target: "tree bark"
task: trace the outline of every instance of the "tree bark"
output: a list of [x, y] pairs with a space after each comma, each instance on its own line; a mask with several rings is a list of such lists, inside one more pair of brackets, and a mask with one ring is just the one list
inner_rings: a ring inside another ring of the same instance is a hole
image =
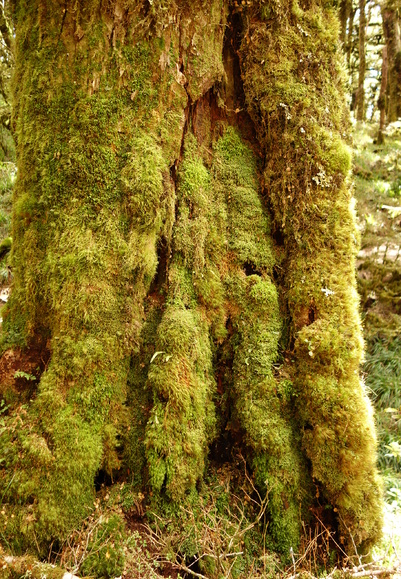
[[340, 37], [342, 43], [345, 51], [347, 40], [347, 27], [349, 24], [350, 19], [352, 10], [352, 0], [342, 0], [340, 4], [340, 10], [339, 15], [341, 28]]
[[387, 105], [386, 113], [388, 122], [394, 122], [401, 114], [401, 73], [400, 35], [398, 14], [396, 8], [392, 2], [387, 2], [382, 8], [383, 29], [387, 48], [388, 70]]
[[384, 46], [382, 52], [382, 63], [381, 78], [380, 93], [378, 101], [378, 106], [380, 113], [380, 120], [378, 138], [378, 144], [383, 144], [384, 140], [383, 132], [385, 127], [386, 111], [386, 91], [387, 85], [388, 67], [387, 50], [387, 46]]
[[364, 87], [366, 67], [365, 47], [366, 23], [365, 0], [359, 0], [359, 60], [358, 83], [356, 102], [356, 117], [359, 122], [365, 120], [365, 92]]
[[[44, 554], [51, 540], [63, 541], [93, 507], [95, 481], [128, 481], [166, 503], [179, 503], [208, 481], [207, 474], [230, 461], [234, 450], [244, 455], [260, 492], [269, 492], [267, 533], [270, 547], [286, 554], [298, 544], [303, 522], [313, 509], [322, 512], [319, 496], [334, 509], [328, 517], [339, 531], [344, 548], [374, 543], [381, 531], [381, 496], [375, 468], [375, 438], [371, 409], [358, 375], [362, 344], [354, 271], [356, 231], [347, 180], [351, 154], [342, 139], [348, 130], [336, 12], [313, 1], [306, 9], [287, 1], [274, 12], [264, 1], [236, 6], [217, 0], [201, 4], [123, 0], [80, 2], [16, 0], [16, 70], [14, 82], [14, 118], [18, 147], [18, 175], [14, 203], [13, 289], [4, 324], [2, 393], [9, 405], [0, 471], [0, 490], [17, 522], [4, 536], [18, 549], [37, 548]], [[33, 362], [34, 381], [13, 373], [24, 358]]]
[[351, 12], [350, 14], [348, 30], [346, 48], [346, 55], [347, 67], [349, 71], [350, 69], [351, 63], [351, 59], [353, 48], [353, 35], [354, 19], [356, 11], [353, 7], [351, 2]]
[[350, 19], [352, 11], [352, 0], [342, 0], [340, 4], [340, 13], [339, 13], [341, 29], [340, 36], [341, 41], [343, 45], [344, 51], [346, 50], [348, 34], [347, 36], [347, 29], [350, 24]]

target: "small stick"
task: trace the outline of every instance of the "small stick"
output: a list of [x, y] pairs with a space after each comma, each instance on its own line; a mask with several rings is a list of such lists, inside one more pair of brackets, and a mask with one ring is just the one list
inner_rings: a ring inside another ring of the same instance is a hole
[[398, 569], [394, 568], [392, 569], [368, 570], [361, 571], [354, 573], [350, 573], [350, 576], [356, 578], [363, 577], [376, 576], [385, 575], [389, 575], [397, 573]]

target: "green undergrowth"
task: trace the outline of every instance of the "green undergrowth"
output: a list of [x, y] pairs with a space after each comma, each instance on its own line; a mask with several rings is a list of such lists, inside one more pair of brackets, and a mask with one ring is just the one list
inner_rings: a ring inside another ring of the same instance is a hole
[[401, 245], [401, 227], [400, 227], [398, 182], [401, 177], [401, 168], [399, 162], [401, 151], [400, 129], [397, 122], [387, 126], [384, 144], [379, 146], [375, 141], [377, 125], [359, 124], [355, 127], [355, 158], [354, 162], [355, 184], [355, 193], [357, 201], [358, 223], [362, 238], [361, 249], [358, 259], [358, 288], [361, 296], [365, 322], [365, 335], [369, 343], [378, 336], [388, 338], [394, 337], [399, 334], [400, 320], [400, 268], [399, 249]]
[[400, 129], [397, 122], [387, 127], [384, 144], [379, 146], [374, 140], [378, 128], [374, 125], [357, 125], [355, 131], [355, 169], [356, 177], [355, 188], [360, 227], [362, 234], [362, 249], [359, 262], [358, 283], [363, 310], [367, 349], [365, 365], [365, 379], [375, 405], [379, 447], [379, 464], [385, 475], [387, 503], [398, 508], [401, 503], [398, 490], [401, 467], [400, 371], [400, 318], [401, 280], [398, 250], [401, 244], [401, 231], [398, 213], [390, 208], [400, 206], [399, 182], [400, 176], [399, 160], [401, 153]]
[[[267, 577], [277, 573], [285, 574], [286, 567], [277, 556], [266, 551], [263, 545], [263, 521], [269, 500], [268, 492], [259, 493], [247, 469], [245, 461], [241, 455], [237, 455], [232, 464], [213, 469], [205, 478], [198, 491], [189, 493], [178, 503], [161, 501], [155, 494], [147, 497], [135, 491], [131, 485], [122, 483], [102, 488], [95, 499], [93, 512], [61, 543], [53, 544], [47, 556], [51, 563], [43, 563], [30, 556], [9, 557], [0, 552], [0, 563], [7, 579], [16, 579], [30, 572], [33, 579], [59, 579], [67, 572], [83, 577], [96, 577], [106, 579], [123, 575], [154, 579], [168, 576], [169, 568], [184, 577], [188, 568], [211, 578], [217, 578], [227, 574], [234, 579], [245, 577]], [[7, 512], [3, 522], [11, 516]], [[265, 557], [259, 556], [264, 551]]]
[[197, 493], [191, 492], [180, 504], [157, 506], [157, 500], [151, 500], [147, 514], [150, 534], [161, 548], [163, 557], [174, 564], [185, 574], [185, 567], [209, 577], [229, 576], [233, 578], [248, 577], [268, 577], [278, 571], [284, 572], [285, 566], [277, 555], [268, 552], [263, 543], [263, 522], [269, 503], [269, 492], [267, 488], [259, 492], [253, 479], [249, 476], [244, 458], [240, 455], [235, 455], [231, 464], [209, 470]]
[[3, 240], [10, 236], [11, 230], [12, 193], [13, 184], [14, 184], [16, 176], [16, 168], [14, 163], [10, 162], [5, 162], [0, 164], [0, 239]]
[[401, 177], [399, 162], [401, 156], [400, 123], [392, 123], [386, 128], [384, 144], [378, 145], [376, 141], [377, 126], [373, 124], [357, 124], [354, 131], [355, 151], [354, 168], [358, 218], [358, 224], [361, 231], [361, 250], [358, 257], [358, 287], [361, 298], [367, 347], [365, 366], [365, 380], [374, 401], [379, 442], [379, 463], [384, 472], [399, 476], [400, 466], [398, 447], [401, 441], [399, 408], [401, 402], [399, 394], [400, 368], [400, 309], [401, 287], [400, 263], [398, 252], [401, 242], [401, 230], [397, 211], [400, 196], [398, 184]]
[[12, 245], [11, 230], [12, 196], [12, 191], [16, 176], [16, 167], [14, 162], [9, 161], [0, 163], [0, 286], [9, 284], [10, 274], [8, 267], [8, 263], [9, 253]]
[[392, 469], [397, 473], [401, 473], [401, 417], [400, 413], [401, 403], [401, 341], [399, 336], [391, 341], [380, 338], [369, 344], [364, 368], [366, 372], [366, 383], [371, 392], [375, 404], [377, 425], [379, 441], [379, 465], [384, 470]]

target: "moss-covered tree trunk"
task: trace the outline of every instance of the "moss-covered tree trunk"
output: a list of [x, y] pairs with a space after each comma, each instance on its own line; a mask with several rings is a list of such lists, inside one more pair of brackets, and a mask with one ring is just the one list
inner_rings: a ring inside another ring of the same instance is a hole
[[44, 552], [50, 541], [61, 541], [92, 509], [96, 481], [127, 480], [173, 504], [196, 490], [208, 471], [232, 459], [232, 452], [242, 451], [259, 490], [269, 492], [267, 544], [284, 553], [298, 544], [302, 521], [310, 522], [313, 509], [338, 529], [342, 545], [370, 545], [380, 535], [381, 497], [375, 466], [375, 439], [371, 408], [359, 376], [362, 342], [354, 275], [354, 258], [358, 243], [347, 176], [350, 168], [350, 153], [347, 145], [348, 117], [343, 98], [344, 81], [336, 11], [324, 3], [251, 0], [245, 3], [130, 0], [89, 1], [17, 0], [15, 4], [16, 34], [16, 71], [14, 81], [14, 121], [18, 153], [18, 174], [14, 202], [13, 292], [3, 324], [2, 393], [8, 407], [3, 419], [0, 488], [7, 518], [2, 537], [18, 551], [29, 547]]

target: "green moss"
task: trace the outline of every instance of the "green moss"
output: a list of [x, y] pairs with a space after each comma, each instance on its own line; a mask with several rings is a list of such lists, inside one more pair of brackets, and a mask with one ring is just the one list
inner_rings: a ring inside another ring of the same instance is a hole
[[8, 238], [3, 239], [0, 244], [0, 259], [1, 259], [11, 250], [12, 244], [12, 238], [10, 237], [6, 237]]
[[133, 152], [128, 156], [128, 160], [121, 174], [121, 178], [129, 209], [132, 214], [132, 218], [137, 224], [145, 229], [149, 227], [154, 227], [155, 222], [160, 211], [160, 204], [163, 199], [164, 194], [163, 173], [165, 174], [168, 168], [161, 149], [153, 138], [149, 136], [141, 135], [133, 140], [132, 148]]
[[178, 217], [173, 232], [173, 240], [176, 256], [169, 269], [169, 279], [168, 304], [157, 331], [155, 355], [149, 367], [148, 388], [154, 392], [155, 400], [146, 431], [146, 445], [151, 484], [159, 492], [165, 482], [168, 495], [175, 499], [179, 498], [187, 489], [191, 489], [202, 476], [208, 444], [213, 437], [214, 423], [211, 396], [214, 386], [208, 328], [209, 324], [204, 320], [197, 304], [197, 296], [202, 296], [203, 303], [212, 304], [217, 313], [211, 316], [215, 319], [222, 312], [223, 292], [215, 265], [216, 286], [211, 291], [207, 284], [201, 284], [217, 249], [208, 244], [208, 233], [212, 191], [210, 186], [211, 178], [196, 150], [196, 142], [190, 135], [186, 142], [185, 158], [180, 169], [178, 195]]
[[126, 531], [124, 521], [120, 514], [112, 514], [99, 520], [99, 524], [95, 528], [88, 542], [88, 554], [81, 567], [81, 572], [87, 575], [102, 578], [114, 577], [119, 575], [123, 572], [124, 568], [125, 559], [123, 547], [126, 536]]
[[270, 516], [269, 533], [272, 547], [288, 555], [290, 547], [297, 548], [300, 536], [302, 506], [306, 485], [302, 472], [306, 470], [300, 451], [300, 443], [294, 431], [295, 422], [291, 410], [290, 400], [281, 394], [279, 385], [274, 375], [273, 365], [277, 359], [277, 351], [281, 328], [278, 306], [277, 292], [270, 280], [264, 280], [255, 275], [248, 277], [242, 276], [236, 281], [237, 291], [232, 293], [239, 299], [238, 288], [243, 289], [238, 303], [241, 313], [233, 319], [236, 331], [236, 342], [233, 367], [233, 394], [235, 413], [233, 419], [238, 420], [245, 433], [245, 439], [250, 451], [251, 461], [259, 488], [269, 494], [268, 511]]
[[[173, 93], [166, 103], [161, 101], [157, 85], [172, 86], [169, 69], [155, 77], [162, 48], [158, 40], [139, 39], [135, 47], [111, 51], [106, 25], [92, 26], [92, 13], [68, 12], [61, 36], [56, 16], [46, 21], [46, 35], [42, 37], [36, 7], [23, 1], [18, 3], [17, 67], [14, 84], [14, 93], [19, 171], [15, 190], [13, 235], [17, 241], [12, 256], [15, 290], [4, 315], [5, 345], [29, 345], [40, 335], [51, 352], [51, 360], [23, 414], [23, 426], [16, 432], [12, 416], [6, 416], [5, 459], [1, 465], [0, 486], [11, 504], [21, 504], [22, 518], [6, 538], [18, 551], [36, 545], [41, 552], [52, 539], [62, 540], [93, 508], [94, 480], [99, 470], [113, 476], [121, 467], [121, 439], [128, 428], [127, 387], [131, 354], [138, 353], [145, 298], [157, 268], [157, 246], [160, 235], [171, 226], [172, 191], [168, 171], [175, 133], [170, 134], [168, 153], [162, 149], [159, 137], [170, 107], [186, 106], [181, 93]], [[76, 50], [70, 43], [78, 43], [69, 36], [70, 27], [84, 30], [84, 40]], [[151, 114], [160, 108], [161, 119]], [[53, 83], [49, 78], [48, 71], [53, 70]], [[121, 28], [115, 34], [125, 35]]]
[[270, 272], [273, 264], [271, 244], [269, 237], [270, 229], [269, 219], [258, 195], [258, 182], [256, 160], [251, 150], [241, 139], [238, 133], [232, 128], [228, 128], [224, 135], [217, 143], [215, 150], [215, 169], [217, 177], [224, 189], [228, 211], [228, 224], [231, 234], [229, 238], [229, 248], [243, 267], [247, 262], [261, 272], [263, 271]]
[[292, 361], [283, 369], [293, 377], [297, 419], [304, 430], [302, 447], [311, 464], [313, 478], [321, 485], [326, 501], [337, 509], [342, 542], [352, 550], [352, 541], [365, 546], [378, 539], [381, 527], [381, 488], [375, 468], [375, 438], [370, 405], [357, 374], [362, 352], [362, 342], [354, 275], [354, 260], [357, 236], [346, 177], [351, 163], [348, 148], [342, 140], [349, 127], [343, 96], [344, 87], [337, 21], [333, 11], [314, 3], [303, 10], [293, 4], [291, 16], [282, 9], [270, 14], [275, 26], [269, 28], [258, 22], [248, 28], [249, 43], [244, 44], [241, 52], [245, 94], [249, 111], [255, 122], [266, 160], [264, 175], [276, 226], [283, 234], [285, 271], [281, 280], [286, 291], [283, 305], [292, 321], [292, 339], [295, 345], [289, 357]]
[[[95, 477], [127, 476], [138, 491], [148, 483], [162, 512], [177, 511], [180, 504], [212, 505], [213, 493], [204, 500], [209, 448], [217, 437], [243, 453], [257, 485], [246, 492], [269, 496], [267, 533], [252, 525], [259, 549], [266, 535], [267, 546], [288, 555], [289, 547], [296, 549], [306, 506], [313, 505], [312, 480], [337, 515], [343, 543], [369, 544], [377, 538], [380, 525], [380, 488], [374, 466], [375, 442], [369, 405], [357, 375], [362, 348], [353, 270], [356, 239], [347, 178], [351, 156], [342, 139], [347, 130], [337, 21], [333, 11], [314, 2], [301, 8], [296, 2], [251, 3], [243, 25], [239, 55], [246, 111], [217, 110], [215, 92], [196, 100], [223, 80], [222, 48], [227, 16], [226, 2], [178, 7], [168, 2], [151, 4], [148, 15], [130, 9], [122, 19], [97, 1], [62, 14], [47, 2], [17, 1], [17, 66], [14, 83], [15, 124], [18, 143], [18, 179], [15, 187], [12, 262], [15, 288], [4, 315], [4, 345], [44, 343], [52, 356], [37, 384], [8, 410], [2, 423], [0, 491], [14, 517], [3, 532], [3, 540], [18, 552], [36, 548], [44, 556], [51, 541], [61, 542], [93, 511]], [[122, 572], [123, 525], [117, 516], [103, 521], [93, 546], [101, 555], [91, 558], [84, 571], [101, 577]], [[200, 556], [195, 526], [184, 548], [188, 557]], [[249, 113], [258, 137], [249, 144], [230, 120], [251, 135]], [[223, 524], [224, 499], [217, 519], [206, 513], [205, 524]], [[273, 228], [282, 244], [278, 265], [272, 238]], [[232, 569], [239, 576], [250, 568], [241, 557]], [[107, 532], [117, 539], [112, 553], [106, 543]]]
[[[280, 386], [274, 375], [274, 365], [277, 361], [281, 326], [277, 290], [269, 277], [274, 263], [273, 251], [270, 239], [270, 221], [260, 199], [257, 166], [254, 155], [233, 129], [229, 128], [216, 144], [214, 168], [216, 186], [224, 191], [227, 207], [227, 235], [228, 250], [233, 256], [232, 272], [225, 276], [226, 294], [229, 300], [229, 310], [234, 329], [233, 344], [234, 354], [231, 398], [233, 406], [232, 429], [238, 424], [243, 431], [248, 454], [261, 492], [269, 494], [268, 510], [270, 519], [269, 528], [270, 545], [287, 555], [290, 547], [296, 548], [299, 543], [303, 494], [302, 488], [308, 486], [299, 474], [304, 467], [300, 451], [300, 444], [294, 432], [294, 423], [288, 399], [280, 395]], [[249, 269], [258, 274], [246, 275]]]

